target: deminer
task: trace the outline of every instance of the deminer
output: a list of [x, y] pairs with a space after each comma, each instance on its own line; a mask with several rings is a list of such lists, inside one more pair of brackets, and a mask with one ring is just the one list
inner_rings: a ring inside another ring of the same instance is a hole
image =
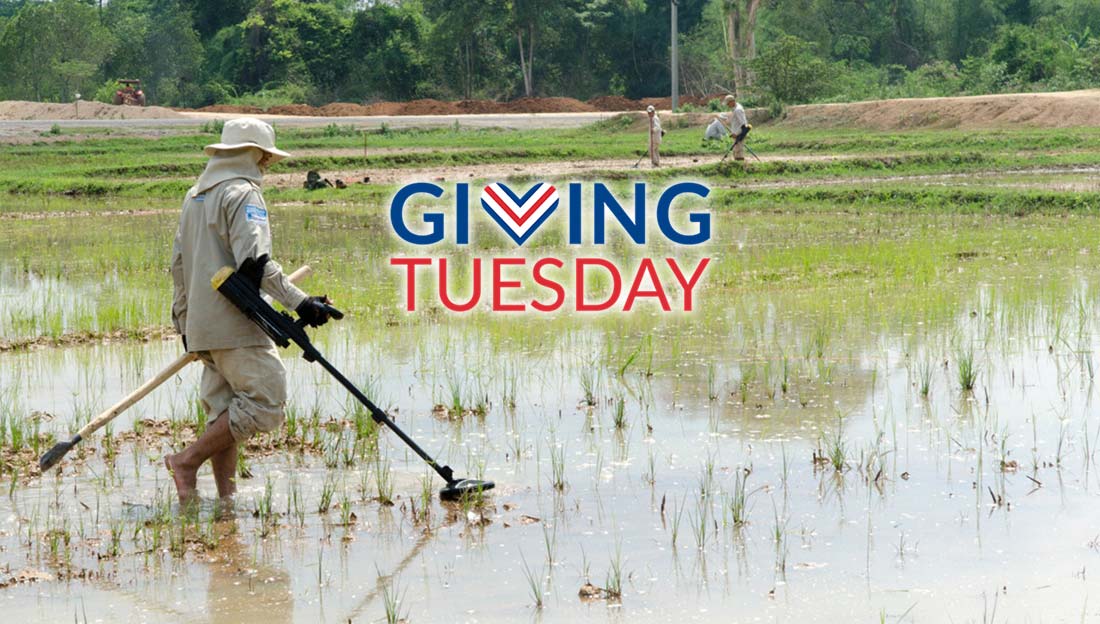
[[648, 146], [651, 163], [654, 167], [660, 166], [660, 160], [659, 149], [664, 132], [661, 126], [659, 118], [654, 107], [651, 105], [645, 109], [649, 119], [649, 139]]
[[198, 397], [210, 420], [204, 432], [187, 448], [163, 460], [173, 479], [181, 504], [197, 500], [196, 472], [205, 461], [211, 461], [219, 499], [230, 499], [234, 493], [238, 446], [257, 433], [271, 431], [283, 424], [287, 397], [286, 370], [271, 339], [211, 285], [211, 279], [222, 266], [232, 265], [256, 287], [299, 315], [308, 325], [319, 326], [328, 321], [327, 297], [308, 296], [292, 284], [271, 256], [272, 244], [268, 210], [260, 189], [266, 168], [289, 155], [275, 147], [274, 128], [259, 119], [241, 118], [225, 123], [220, 142], [204, 147], [210, 159], [195, 185], [190, 188], [184, 199], [172, 253], [171, 270], [174, 288], [171, 317], [187, 351], [197, 354], [204, 365]]
[[724, 99], [725, 105], [731, 109], [727, 112], [718, 114], [706, 129], [704, 139], [720, 139], [727, 135], [734, 140], [733, 153], [735, 160], [744, 161], [744, 141], [753, 126], [748, 123], [745, 111], [734, 95], [727, 95]]

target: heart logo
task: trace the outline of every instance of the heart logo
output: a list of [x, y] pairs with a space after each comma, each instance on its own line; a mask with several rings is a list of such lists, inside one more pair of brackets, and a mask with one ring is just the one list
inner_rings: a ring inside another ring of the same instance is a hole
[[480, 198], [483, 208], [518, 245], [522, 245], [528, 239], [556, 208], [559, 202], [559, 195], [557, 189], [549, 183], [539, 183], [532, 187], [522, 196], [518, 196], [504, 184], [494, 183], [484, 187]]

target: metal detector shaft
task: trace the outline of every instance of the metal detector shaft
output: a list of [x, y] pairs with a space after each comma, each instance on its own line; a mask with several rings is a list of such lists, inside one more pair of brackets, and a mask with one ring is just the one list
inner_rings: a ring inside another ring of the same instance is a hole
[[453, 471], [449, 466], [441, 466], [393, 421], [336, 368], [315, 350], [312, 358], [318, 363], [361, 403], [370, 411], [372, 417], [375, 421], [388, 427], [449, 484], [455, 483]]
[[[395, 433], [420, 457], [451, 485], [456, 482], [451, 467], [441, 466], [389, 418], [384, 412], [375, 405], [350, 381], [320, 354], [307, 335], [303, 320], [295, 321], [285, 312], [278, 312], [260, 297], [255, 287], [230, 267], [223, 267], [214, 277], [211, 282], [213, 288], [225, 296], [264, 331], [278, 345], [285, 348], [292, 342], [298, 345], [303, 351], [303, 358], [312, 362], [316, 361], [367, 408], [376, 422], [386, 425]], [[337, 319], [344, 317], [339, 310], [329, 307], [330, 314]]]

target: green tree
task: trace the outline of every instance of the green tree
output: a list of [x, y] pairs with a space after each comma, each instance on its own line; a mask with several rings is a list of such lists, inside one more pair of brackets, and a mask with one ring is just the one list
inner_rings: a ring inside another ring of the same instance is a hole
[[432, 61], [439, 69], [440, 81], [468, 100], [484, 86], [489, 89], [481, 95], [493, 97], [507, 91], [507, 82], [505, 68], [507, 64], [501, 42], [507, 40], [508, 34], [498, 17], [506, 14], [504, 0], [425, 0], [423, 7], [432, 24], [430, 37]]
[[219, 32], [207, 50], [207, 57], [213, 72], [244, 90], [255, 90], [282, 85], [301, 85], [314, 89], [314, 100], [321, 101], [336, 97], [347, 73], [349, 53], [345, 45], [350, 27], [350, 20], [346, 13], [330, 4], [300, 0], [261, 0], [242, 22]]
[[793, 36], [787, 35], [767, 46], [753, 62], [752, 67], [756, 75], [756, 86], [776, 102], [787, 104], [807, 102], [825, 93], [829, 83], [830, 67], [825, 61], [814, 54], [814, 45]]
[[77, 91], [90, 92], [99, 82], [99, 68], [114, 47], [114, 41], [110, 33], [100, 22], [95, 8], [74, 0], [57, 0], [53, 2], [26, 4], [6, 25], [0, 40], [0, 73], [3, 79], [0, 83], [5, 98], [70, 101]]
[[141, 78], [149, 103], [174, 105], [199, 105], [203, 100], [199, 84], [203, 50], [198, 34], [193, 27], [190, 13], [176, 0], [114, 0], [107, 7], [104, 14], [104, 22], [117, 39], [116, 47], [103, 66], [108, 80], [119, 78]]
[[354, 16], [347, 42], [351, 55], [349, 79], [344, 89], [345, 94], [362, 99], [372, 98], [402, 100], [416, 97], [432, 78], [432, 67], [424, 53], [429, 25], [421, 12], [407, 4], [398, 6], [379, 4], [367, 8]]

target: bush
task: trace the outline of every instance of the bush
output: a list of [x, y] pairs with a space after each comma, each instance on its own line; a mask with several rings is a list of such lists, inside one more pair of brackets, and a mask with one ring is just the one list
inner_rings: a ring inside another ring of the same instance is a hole
[[962, 60], [962, 82], [964, 91], [971, 94], [979, 94], [998, 93], [1006, 89], [1009, 83], [1009, 78], [1005, 64], [993, 61], [984, 57], [968, 57]]
[[240, 106], [255, 106], [265, 110], [274, 106], [306, 103], [312, 90], [310, 87], [300, 84], [283, 84], [273, 88], [266, 88], [251, 94], [244, 94], [240, 96], [227, 98], [224, 103]]
[[963, 78], [955, 64], [945, 61], [935, 61], [921, 66], [906, 75], [902, 89], [905, 97], [927, 97], [948, 96], [957, 94], [962, 90]]
[[769, 98], [784, 104], [808, 102], [826, 94], [835, 73], [832, 66], [814, 54], [814, 45], [795, 36], [785, 35], [770, 45], [752, 61], [751, 67], [756, 76], [755, 86], [764, 92]]
[[119, 83], [115, 80], [108, 80], [96, 89], [91, 99], [96, 101], [110, 104], [113, 103], [113, 99], [116, 92], [119, 88]]

